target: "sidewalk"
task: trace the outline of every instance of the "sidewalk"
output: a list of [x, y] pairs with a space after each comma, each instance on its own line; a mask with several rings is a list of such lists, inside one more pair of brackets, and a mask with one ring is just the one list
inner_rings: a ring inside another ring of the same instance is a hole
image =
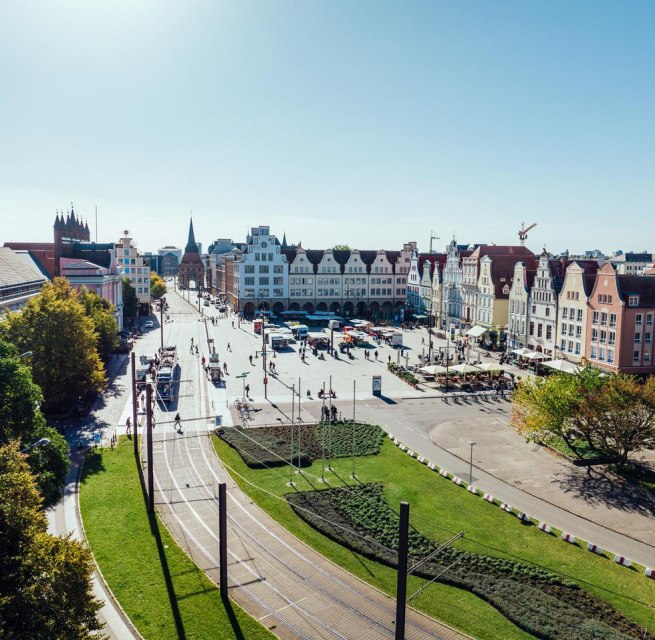
[[[48, 533], [63, 536], [71, 533], [75, 540], [84, 540], [84, 533], [79, 510], [79, 479], [84, 458], [92, 440], [92, 433], [101, 433], [101, 439], [106, 441], [113, 432], [112, 423], [103, 420], [103, 414], [115, 413], [117, 409], [114, 405], [122, 403], [119, 393], [116, 402], [107, 404], [105, 396], [115, 390], [115, 379], [128, 360], [126, 356], [122, 355], [112, 359], [108, 367], [109, 386], [104, 395], [98, 398], [88, 418], [70, 423], [66, 431], [66, 437], [69, 443], [71, 466], [65, 482], [62, 498], [56, 505], [46, 510], [48, 522]], [[108, 589], [97, 567], [93, 575], [93, 595], [104, 604], [98, 614], [98, 619], [105, 624], [102, 633], [112, 640], [124, 640], [141, 638]]]

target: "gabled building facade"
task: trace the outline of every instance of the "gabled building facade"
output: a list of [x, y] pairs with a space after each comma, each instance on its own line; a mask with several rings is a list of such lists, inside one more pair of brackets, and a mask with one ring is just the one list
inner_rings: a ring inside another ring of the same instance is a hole
[[527, 347], [529, 312], [529, 297], [536, 271], [536, 261], [526, 260], [515, 263], [512, 284], [509, 296], [508, 340], [507, 344], [508, 349], [517, 349]]
[[587, 345], [588, 302], [591, 291], [595, 283], [596, 273], [598, 269], [598, 263], [594, 261], [574, 261], [566, 267], [563, 284], [559, 294], [557, 332], [556, 343], [558, 347], [557, 357], [576, 362], [588, 358]]
[[620, 372], [628, 374], [655, 374], [655, 355], [653, 350], [655, 319], [655, 278], [651, 276], [625, 275], [618, 274], [610, 263], [606, 263], [598, 271], [593, 289], [590, 296], [587, 323], [587, 351], [589, 361], [596, 366], [611, 372]]
[[449, 331], [453, 328], [458, 334], [460, 329], [462, 314], [462, 259], [471, 255], [472, 251], [465, 247], [458, 245], [454, 237], [447, 249], [446, 260], [442, 275], [440, 301], [439, 328]]
[[476, 311], [476, 328], [486, 328], [486, 336], [483, 341], [486, 345], [504, 348], [507, 339], [509, 299], [516, 258], [509, 256], [495, 256], [485, 255], [480, 259]]
[[150, 267], [144, 263], [144, 258], [138, 251], [135, 243], [132, 238], [128, 236], [129, 231], [125, 231], [123, 236], [115, 245], [114, 249], [116, 264], [120, 267], [123, 277], [127, 278], [132, 286], [135, 290], [140, 305], [149, 305], [150, 301]]

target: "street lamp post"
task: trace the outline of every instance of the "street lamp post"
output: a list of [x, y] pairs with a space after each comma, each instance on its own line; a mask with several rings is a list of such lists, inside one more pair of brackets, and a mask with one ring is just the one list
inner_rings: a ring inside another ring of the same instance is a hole
[[44, 437], [29, 445], [20, 451], [20, 453], [26, 453], [34, 449], [42, 447], [50, 444], [50, 439]]
[[469, 472], [469, 485], [473, 484], [472, 483], [472, 479], [473, 457], [473, 448], [476, 444], [476, 442], [472, 441], [470, 441], [467, 443], [470, 447]]

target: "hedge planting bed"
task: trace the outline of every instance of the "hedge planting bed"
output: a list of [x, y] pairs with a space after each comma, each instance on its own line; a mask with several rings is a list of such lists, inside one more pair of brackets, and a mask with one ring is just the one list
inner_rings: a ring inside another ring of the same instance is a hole
[[[217, 429], [216, 434], [236, 450], [250, 468], [263, 468], [287, 465], [291, 452], [291, 425], [277, 425], [269, 427], [226, 427]], [[353, 422], [335, 422], [300, 425], [300, 459], [298, 447], [298, 427], [294, 426], [293, 439], [293, 448], [294, 464], [305, 467], [324, 456], [345, 457], [352, 455], [353, 445]], [[379, 426], [363, 423], [355, 423], [354, 452], [356, 456], [375, 455], [379, 453], [385, 434]]]
[[[430, 580], [445, 571], [437, 581], [469, 591], [489, 603], [517, 626], [539, 638], [558, 640], [573, 640], [645, 638], [653, 640], [654, 636], [593, 595], [585, 591], [573, 582], [529, 564], [449, 548], [442, 551], [430, 562], [425, 563], [414, 573]], [[397, 566], [398, 516], [389, 506], [384, 497], [382, 483], [371, 483], [352, 487], [287, 494], [287, 499], [296, 514], [324, 535], [358, 553], [392, 567]], [[409, 544], [411, 560], [410, 565], [435, 550], [439, 544], [410, 528]]]

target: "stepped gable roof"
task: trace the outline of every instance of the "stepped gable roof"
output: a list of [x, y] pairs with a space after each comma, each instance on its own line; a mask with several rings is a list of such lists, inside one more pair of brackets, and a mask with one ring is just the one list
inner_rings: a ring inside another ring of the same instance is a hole
[[470, 256], [478, 259], [486, 255], [491, 257], [498, 256], [517, 256], [518, 258], [525, 257], [534, 257], [534, 253], [525, 246], [507, 245], [479, 245], [470, 255]]
[[655, 307], [655, 284], [650, 276], [629, 275], [617, 274], [617, 281], [618, 287], [623, 299], [627, 302], [628, 295], [639, 295], [639, 307]]

